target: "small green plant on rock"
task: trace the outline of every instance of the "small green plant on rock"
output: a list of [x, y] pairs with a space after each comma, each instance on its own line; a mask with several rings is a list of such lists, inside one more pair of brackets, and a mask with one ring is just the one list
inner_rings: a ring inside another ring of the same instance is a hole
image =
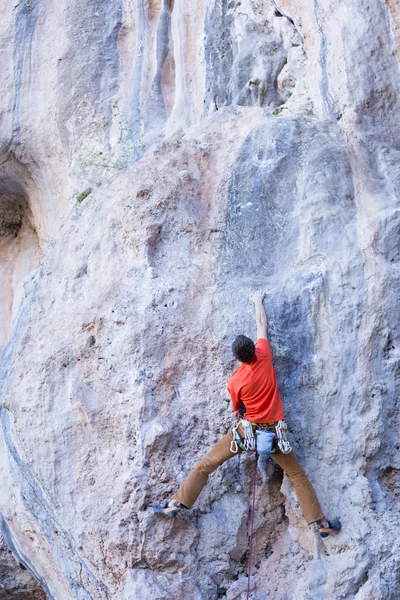
[[73, 197], [75, 200], [77, 204], [79, 204], [83, 202], [88, 196], [92, 191], [92, 188], [88, 188], [83, 191], [79, 193], [80, 192], [74, 192]]
[[283, 110], [287, 108], [288, 107], [282, 106], [276, 108], [272, 111], [272, 115], [274, 116], [278, 116]]

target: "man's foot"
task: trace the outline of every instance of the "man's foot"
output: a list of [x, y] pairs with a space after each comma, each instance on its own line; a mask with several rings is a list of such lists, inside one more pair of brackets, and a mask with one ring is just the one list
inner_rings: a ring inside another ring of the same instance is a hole
[[173, 499], [172, 499], [163, 506], [157, 506], [153, 507], [153, 509], [155, 513], [159, 513], [167, 517], [172, 517], [172, 518], [176, 517], [179, 511], [182, 507], [182, 506], [177, 500]]
[[318, 526], [318, 531], [321, 537], [326, 538], [332, 533], [340, 531], [341, 527], [341, 523], [338, 518], [331, 521], [327, 520], [325, 517], [316, 522]]

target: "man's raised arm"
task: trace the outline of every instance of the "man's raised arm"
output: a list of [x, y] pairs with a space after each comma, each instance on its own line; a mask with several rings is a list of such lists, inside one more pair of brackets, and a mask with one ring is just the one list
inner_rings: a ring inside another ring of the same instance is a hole
[[264, 292], [256, 292], [250, 296], [250, 299], [253, 303], [255, 307], [255, 312], [257, 331], [257, 340], [261, 338], [267, 339], [267, 320], [265, 312], [263, 305]]

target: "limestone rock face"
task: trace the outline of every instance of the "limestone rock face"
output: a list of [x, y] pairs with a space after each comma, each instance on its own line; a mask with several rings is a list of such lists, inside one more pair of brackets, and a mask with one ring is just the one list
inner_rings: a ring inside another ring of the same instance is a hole
[[3, 600], [45, 600], [46, 596], [39, 584], [34, 580], [28, 570], [17, 564], [11, 552], [8, 548], [3, 536], [0, 536], [0, 598]]
[[[305, 524], [290, 482], [271, 464], [267, 477], [257, 476], [253, 555], [252, 600], [397, 599], [399, 586], [399, 282], [400, 185], [399, 10], [395, 1], [360, 0], [192, 1], [176, 0], [24, 1], [0, 7], [2, 61], [0, 111], [0, 400], [0, 527], [7, 546], [52, 599], [234, 600], [246, 598], [253, 454], [233, 458], [215, 472], [191, 512], [165, 521], [150, 508], [173, 493], [192, 467], [225, 432], [233, 419], [225, 384], [234, 366], [230, 346], [236, 334], [256, 335], [248, 293], [255, 289], [265, 290], [269, 333], [292, 444], [315, 488], [327, 517], [341, 517], [343, 532], [322, 543]], [[10, 583], [14, 566], [2, 572]]]

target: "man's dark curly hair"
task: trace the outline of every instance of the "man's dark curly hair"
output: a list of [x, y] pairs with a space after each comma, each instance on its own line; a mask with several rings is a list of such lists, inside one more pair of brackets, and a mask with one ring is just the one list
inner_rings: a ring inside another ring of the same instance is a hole
[[247, 363], [251, 363], [255, 356], [255, 345], [253, 341], [249, 338], [243, 335], [238, 335], [235, 339], [232, 344], [232, 351], [235, 358], [242, 362]]

